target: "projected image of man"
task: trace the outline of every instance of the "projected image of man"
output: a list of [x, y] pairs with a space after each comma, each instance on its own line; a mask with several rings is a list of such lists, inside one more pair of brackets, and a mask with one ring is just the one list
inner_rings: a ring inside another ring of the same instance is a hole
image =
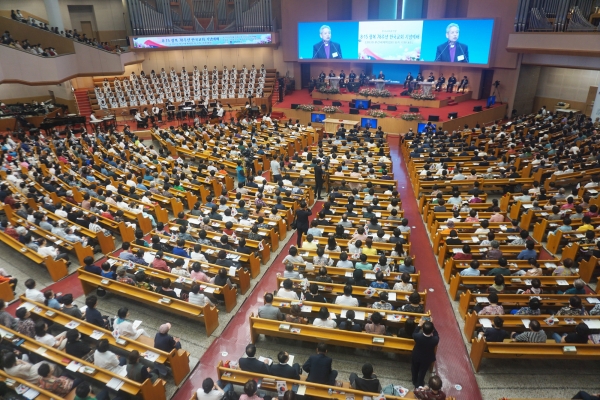
[[460, 62], [469, 63], [468, 46], [458, 41], [460, 28], [458, 24], [454, 23], [450, 23], [446, 29], [446, 34], [447, 42], [437, 46], [436, 57], [434, 61], [449, 62]]
[[322, 25], [319, 32], [321, 39], [321, 41], [313, 46], [313, 59], [341, 59], [342, 57], [341, 47], [339, 43], [331, 42], [331, 28], [327, 25]]

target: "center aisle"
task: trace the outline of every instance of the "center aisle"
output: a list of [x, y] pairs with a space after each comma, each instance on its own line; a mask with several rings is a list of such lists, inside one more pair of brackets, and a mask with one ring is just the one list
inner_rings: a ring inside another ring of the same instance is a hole
[[[245, 348], [251, 341], [249, 323], [250, 314], [257, 312], [259, 306], [264, 304], [264, 294], [272, 290], [277, 279], [276, 274], [284, 272], [283, 260], [288, 253], [289, 248], [296, 243], [297, 233], [294, 231], [290, 238], [261, 279], [257, 283], [222, 333], [211, 345], [200, 359], [199, 363], [172, 398], [174, 400], [189, 400], [201, 385], [203, 380], [208, 377], [212, 377], [216, 381], [216, 368], [220, 360], [237, 360], [245, 354]], [[312, 209], [311, 220], [322, 208], [323, 202], [316, 202]], [[222, 355], [224, 351], [228, 355]]]
[[[408, 177], [407, 169], [400, 151], [399, 137], [389, 138], [390, 156], [393, 162], [393, 169], [405, 214], [413, 227], [410, 238], [417, 268], [420, 272], [424, 285], [421, 289], [434, 289], [428, 294], [427, 305], [432, 313], [434, 323], [440, 335], [440, 342], [437, 352], [437, 372], [443, 380], [445, 393], [458, 399], [480, 400], [482, 397], [473, 372], [467, 350], [455, 316], [435, 257]], [[256, 311], [263, 302], [264, 293], [272, 289], [276, 278], [276, 273], [283, 271], [282, 260], [288, 253], [289, 247], [297, 242], [295, 232], [284, 247], [269, 269], [255, 287], [220, 336], [213, 343], [200, 359], [199, 363], [174, 396], [173, 400], [189, 400], [207, 376], [216, 379], [216, 367], [220, 360], [236, 360], [244, 354], [245, 346], [250, 343], [249, 318], [251, 313]], [[323, 202], [317, 202], [313, 208], [313, 216], [321, 209]], [[461, 385], [461, 390], [455, 389], [455, 385]], [[405, 372], [410, 377], [410, 371]]]
[[[404, 159], [400, 151], [400, 137], [389, 138], [390, 154], [392, 161], [394, 177], [396, 179], [405, 216], [409, 221], [409, 225], [413, 227], [410, 236], [410, 241], [412, 245], [412, 255], [416, 257], [416, 269], [421, 272], [421, 281], [423, 285], [418, 290], [433, 289], [427, 296], [427, 308], [431, 310], [434, 324], [439, 333], [440, 339], [437, 351], [437, 360], [436, 364], [437, 372], [444, 382], [444, 392], [449, 396], [453, 396], [460, 400], [466, 399], [473, 400], [482, 399], [481, 393], [477, 384], [468, 354], [439, 269], [437, 261], [431, 246], [429, 236], [418, 208], [418, 204], [413, 191]], [[456, 384], [462, 387], [460, 391], [454, 388]]]

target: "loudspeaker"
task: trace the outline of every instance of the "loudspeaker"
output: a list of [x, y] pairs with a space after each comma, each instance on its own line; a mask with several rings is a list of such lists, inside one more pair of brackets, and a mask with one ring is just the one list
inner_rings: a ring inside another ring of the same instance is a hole
[[352, 83], [348, 83], [347, 88], [350, 92], [358, 92], [360, 85], [358, 82], [354, 82]]
[[342, 103], [338, 101], [333, 101], [332, 104], [332, 106], [338, 106], [338, 107], [342, 106]]
[[448, 116], [448, 118], [453, 119], [457, 118], [458, 117], [458, 113], [456, 112], [452, 112], [454, 113], [449, 113]]
[[313, 100], [313, 105], [323, 105], [323, 102], [320, 100]]
[[350, 108], [349, 113], [352, 114], [359, 114], [359, 110], [356, 108]]
[[297, 109], [299, 105], [300, 104], [291, 104], [291, 108], [293, 109]]
[[409, 112], [419, 113], [417, 112], [419, 112], [419, 108], [417, 107], [409, 107]]
[[473, 111], [477, 112], [482, 111], [482, 106], [475, 106], [473, 109]]
[[429, 115], [428, 120], [429, 121], [439, 121], [439, 116], [435, 115]]
[[380, 109], [380, 104], [372, 104], [370, 108], [373, 109]]
[[393, 105], [387, 105], [387, 110], [390, 111], [397, 111], [397, 107]]

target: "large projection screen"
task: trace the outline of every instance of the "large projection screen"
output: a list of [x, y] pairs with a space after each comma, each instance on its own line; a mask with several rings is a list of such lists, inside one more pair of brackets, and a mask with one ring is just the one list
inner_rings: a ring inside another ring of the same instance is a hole
[[446, 19], [442, 20], [408, 20], [374, 21], [298, 22], [298, 60], [303, 61], [309, 60], [318, 61], [338, 61], [342, 60], [408, 63], [459, 63], [483, 66], [488, 66], [493, 34], [494, 19]]

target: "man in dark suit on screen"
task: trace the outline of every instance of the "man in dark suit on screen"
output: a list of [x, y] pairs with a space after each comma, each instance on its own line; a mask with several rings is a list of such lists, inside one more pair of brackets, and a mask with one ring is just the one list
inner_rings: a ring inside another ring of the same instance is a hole
[[437, 48], [435, 61], [448, 62], [458, 62], [469, 63], [468, 46], [458, 42], [459, 34], [459, 26], [455, 23], [451, 23], [447, 26], [446, 33], [447, 42], [440, 45]]
[[313, 46], [313, 59], [342, 59], [341, 46], [337, 43], [331, 41], [331, 30], [329, 26], [323, 25], [320, 29], [320, 36], [322, 40], [318, 43]]

